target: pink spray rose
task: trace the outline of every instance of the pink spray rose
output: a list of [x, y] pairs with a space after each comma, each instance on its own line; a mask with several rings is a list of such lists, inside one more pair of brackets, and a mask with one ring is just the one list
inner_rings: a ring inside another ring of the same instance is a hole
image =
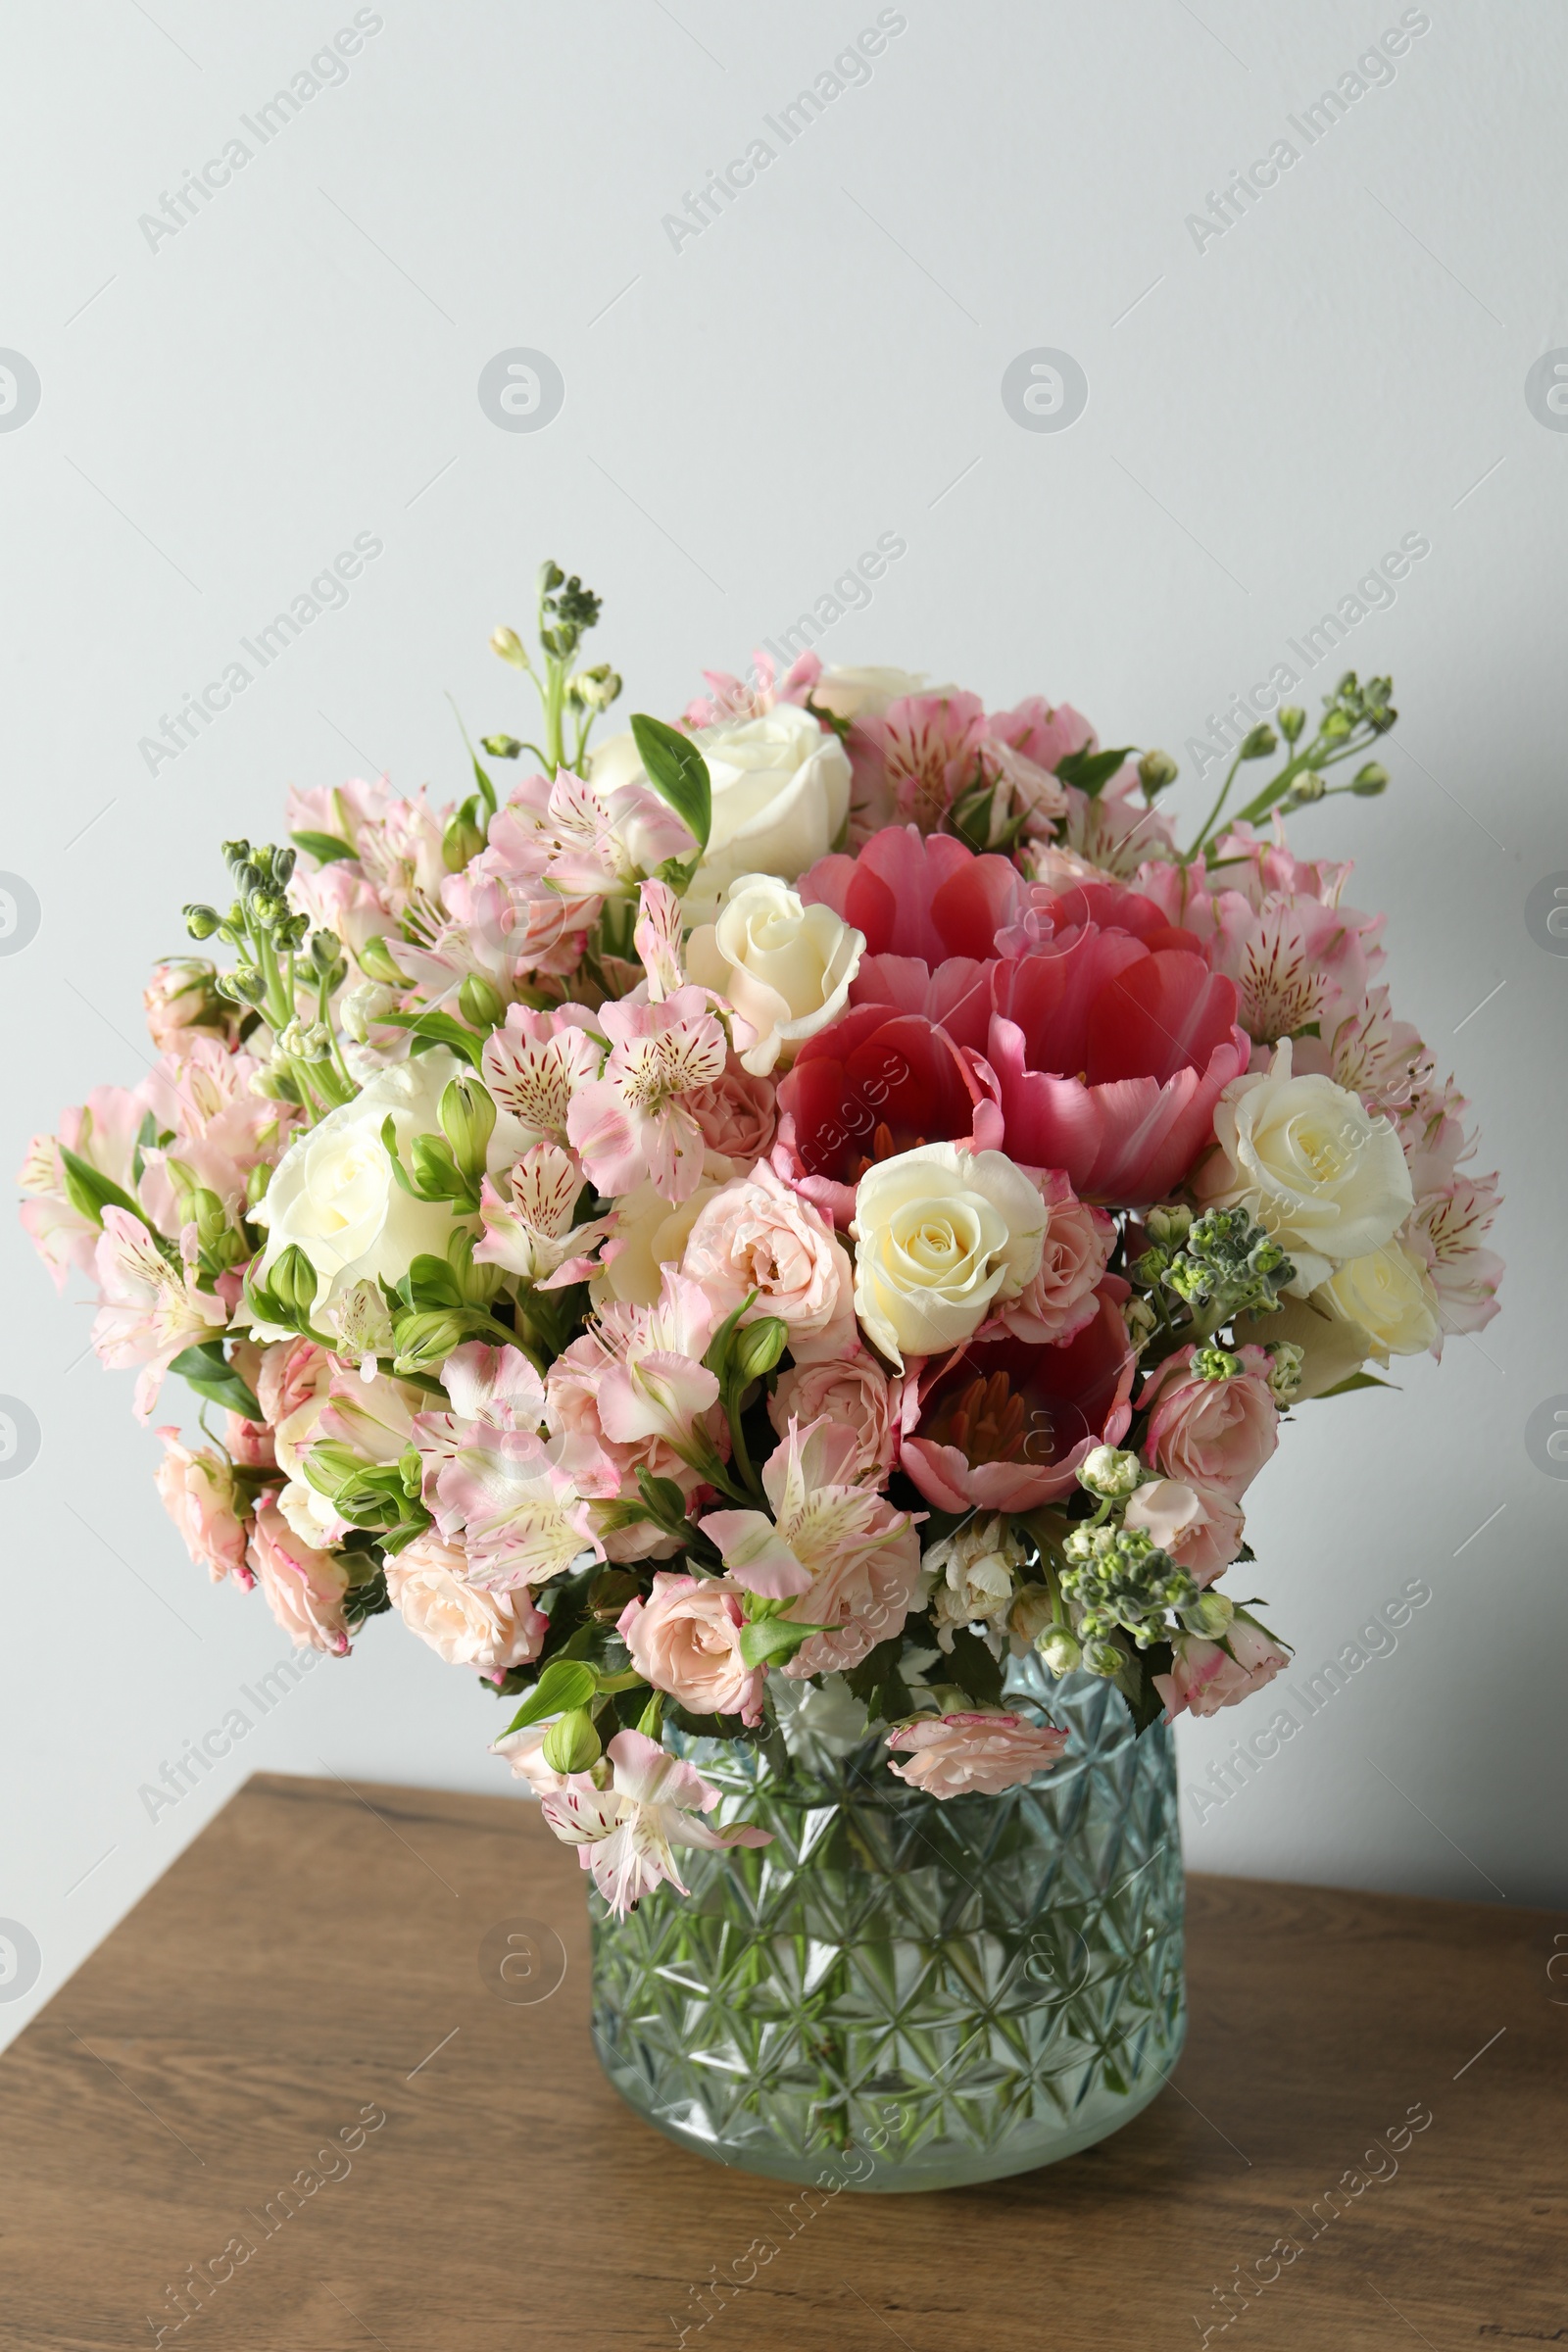
[[851, 1472], [856, 1482], [882, 1486], [894, 1465], [904, 1388], [903, 1380], [891, 1379], [872, 1352], [860, 1347], [856, 1353], [810, 1361], [783, 1371], [767, 1403], [769, 1417], [778, 1436], [786, 1437], [792, 1418], [804, 1428], [822, 1418], [850, 1432], [857, 1442]]
[[505, 1591], [482, 1591], [466, 1581], [466, 1556], [461, 1545], [445, 1542], [432, 1530], [418, 1537], [385, 1564], [386, 1591], [406, 1625], [449, 1663], [469, 1665], [491, 1680], [539, 1656], [549, 1621], [535, 1606], [526, 1586]]
[[748, 1668], [741, 1657], [740, 1639], [745, 1620], [740, 1594], [723, 1580], [658, 1572], [649, 1598], [633, 1598], [619, 1618], [617, 1630], [626, 1644], [633, 1666], [654, 1689], [663, 1691], [694, 1714], [741, 1714], [748, 1725], [760, 1722], [763, 1671]]
[[909, 1755], [907, 1764], [891, 1763], [893, 1775], [942, 1800], [962, 1793], [997, 1795], [1056, 1763], [1068, 1744], [1068, 1734], [1051, 1727], [1035, 1725], [1014, 1714], [970, 1712], [924, 1719], [895, 1729], [887, 1737], [888, 1748]]
[[682, 1273], [700, 1283], [724, 1316], [754, 1292], [758, 1295], [747, 1318], [778, 1317], [789, 1327], [789, 1348], [797, 1362], [841, 1356], [854, 1340], [853, 1269], [846, 1250], [821, 1212], [788, 1186], [763, 1161], [748, 1177], [726, 1186], [704, 1206], [690, 1232], [682, 1260]]
[[1200, 1490], [1178, 1480], [1156, 1478], [1140, 1487], [1127, 1502], [1125, 1526], [1143, 1531], [1205, 1587], [1237, 1557], [1246, 1524], [1240, 1507], [1218, 1490]]
[[1094, 1320], [1097, 1310], [1096, 1294], [1117, 1237], [1115, 1225], [1107, 1214], [1077, 1200], [1061, 1170], [1041, 1171], [1036, 1178], [1048, 1207], [1040, 1269], [1019, 1295], [999, 1307], [999, 1319], [1014, 1336], [1039, 1346], [1056, 1346], [1070, 1340]]
[[349, 1585], [349, 1566], [341, 1554], [314, 1549], [297, 1536], [272, 1500], [265, 1500], [259, 1506], [250, 1541], [249, 1560], [275, 1620], [299, 1648], [308, 1647], [344, 1655], [351, 1645], [342, 1608]]
[[1226, 1634], [1227, 1647], [1194, 1635], [1177, 1637], [1171, 1672], [1152, 1678], [1165, 1704], [1165, 1721], [1170, 1722], [1185, 1709], [1196, 1716], [1209, 1716], [1265, 1687], [1288, 1662], [1287, 1653], [1257, 1625], [1238, 1616]]
[[154, 1475], [158, 1491], [195, 1564], [206, 1567], [215, 1583], [228, 1578], [248, 1590], [256, 1581], [246, 1563], [247, 1539], [244, 1502], [229, 1467], [209, 1447], [192, 1451], [182, 1444], [178, 1428], [172, 1426], [158, 1430], [166, 1451]]
[[707, 1149], [748, 1167], [766, 1154], [774, 1138], [776, 1122], [774, 1088], [767, 1078], [753, 1076], [735, 1065], [712, 1083], [690, 1091], [685, 1103], [702, 1130]]
[[1146, 1450], [1164, 1476], [1238, 1500], [1272, 1454], [1278, 1443], [1278, 1412], [1268, 1386], [1269, 1356], [1260, 1346], [1240, 1348], [1241, 1372], [1209, 1379], [1192, 1369], [1197, 1350], [1191, 1346], [1174, 1353], [1148, 1379], [1139, 1400], [1141, 1408], [1152, 1407]]
[[274, 1428], [304, 1405], [317, 1398], [325, 1398], [333, 1369], [325, 1350], [308, 1338], [270, 1344], [263, 1348], [254, 1390], [268, 1423]]

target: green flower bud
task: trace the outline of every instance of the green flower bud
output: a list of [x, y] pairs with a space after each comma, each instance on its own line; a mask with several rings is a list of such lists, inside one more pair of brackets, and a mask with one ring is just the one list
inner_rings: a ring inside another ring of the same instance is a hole
[[[1065, 1628], [1054, 1626], [1039, 1637], [1035, 1646], [1051, 1673], [1058, 1677], [1078, 1669], [1084, 1658], [1082, 1646], [1075, 1636]], [[1113, 1653], [1119, 1665], [1119, 1653]], [[1090, 1671], [1102, 1671], [1098, 1667]], [[1115, 1671], [1114, 1665], [1108, 1670]]]
[[546, 1733], [541, 1751], [545, 1762], [555, 1771], [570, 1774], [589, 1770], [601, 1756], [602, 1745], [590, 1713], [585, 1709], [574, 1709], [562, 1716]]
[[213, 935], [220, 927], [220, 918], [216, 910], [209, 906], [197, 903], [185, 906], [183, 912], [189, 936], [196, 940], [205, 940]]
[[527, 653], [517, 633], [510, 627], [498, 626], [493, 632], [489, 641], [491, 649], [496, 655], [519, 670], [526, 672], [531, 666]]
[[318, 1285], [318, 1273], [299, 1245], [291, 1245], [281, 1252], [267, 1277], [270, 1289], [286, 1314], [301, 1322], [308, 1322], [315, 1305]]
[[217, 1194], [204, 1187], [197, 1187], [189, 1196], [187, 1212], [196, 1224], [200, 1243], [210, 1250], [227, 1232], [227, 1219], [222, 1200]]
[[220, 844], [220, 853], [231, 869], [236, 869], [248, 863], [251, 858], [251, 848], [249, 842], [242, 839], [236, 839]]
[[485, 846], [486, 835], [466, 809], [460, 809], [449, 821], [443, 834], [442, 852], [444, 864], [449, 872], [461, 872]]
[[1241, 1373], [1243, 1366], [1239, 1356], [1221, 1348], [1211, 1345], [1199, 1348], [1195, 1352], [1191, 1368], [1198, 1378], [1213, 1381], [1231, 1378]]
[[394, 1343], [397, 1351], [393, 1368], [400, 1373], [424, 1371], [438, 1372], [454, 1349], [469, 1336], [466, 1318], [457, 1310], [442, 1309], [419, 1312], [402, 1317], [395, 1326]]
[[1239, 750], [1239, 757], [1246, 761], [1269, 756], [1278, 748], [1278, 740], [1273, 728], [1266, 722], [1259, 722], [1244, 739]]
[[1386, 790], [1390, 780], [1388, 772], [1379, 762], [1368, 762], [1359, 769], [1352, 780], [1351, 792], [1358, 797], [1377, 797]]
[[1298, 740], [1304, 726], [1307, 714], [1303, 708], [1296, 706], [1282, 706], [1275, 714], [1280, 733], [1288, 743], [1293, 744]]
[[1152, 804], [1157, 796], [1174, 782], [1178, 773], [1178, 764], [1170, 755], [1162, 750], [1151, 749], [1142, 756], [1137, 764], [1137, 769], [1146, 801]]
[[496, 1123], [497, 1114], [494, 1100], [476, 1076], [463, 1076], [448, 1082], [437, 1109], [442, 1128], [451, 1146], [456, 1161], [465, 1174], [475, 1181], [484, 1169], [485, 1157]]
[[522, 747], [514, 735], [481, 735], [479, 739], [479, 750], [488, 752], [492, 760], [515, 760]]
[[1186, 1204], [1174, 1203], [1150, 1209], [1143, 1220], [1151, 1242], [1168, 1248], [1179, 1248], [1186, 1239], [1193, 1222], [1193, 1212]]
[[309, 944], [310, 958], [318, 973], [323, 975], [333, 970], [342, 957], [342, 946], [336, 935], [329, 930], [315, 931], [310, 937]]
[[1300, 1383], [1305, 1351], [1298, 1344], [1284, 1341], [1270, 1344], [1271, 1364], [1268, 1379], [1269, 1388], [1277, 1403], [1285, 1405], [1295, 1400]]
[[743, 1384], [764, 1377], [775, 1368], [781, 1357], [788, 1340], [788, 1326], [776, 1317], [765, 1317], [739, 1330], [734, 1341], [732, 1362], [737, 1380]]
[[1342, 741], [1353, 731], [1354, 720], [1348, 712], [1340, 709], [1332, 709], [1327, 712], [1320, 729], [1321, 735], [1330, 742]]
[[1092, 1639], [1083, 1648], [1081, 1662], [1085, 1671], [1103, 1678], [1112, 1678], [1119, 1672], [1125, 1662], [1124, 1655], [1117, 1645], [1107, 1640]]
[[1309, 805], [1321, 800], [1325, 795], [1327, 788], [1323, 778], [1314, 771], [1308, 770], [1299, 775], [1290, 789], [1285, 805], [1287, 808]]
[[492, 1030], [502, 1025], [506, 1014], [506, 1006], [496, 988], [487, 980], [477, 975], [469, 975], [464, 982], [459, 993], [459, 1006], [463, 1019], [474, 1029]]
[[297, 861], [297, 854], [293, 846], [281, 846], [271, 851], [270, 865], [273, 879], [279, 888], [284, 888], [291, 878]]
[[271, 1167], [265, 1163], [259, 1163], [250, 1170], [246, 1183], [246, 1205], [254, 1207], [266, 1195], [272, 1171]]
[[1188, 1632], [1214, 1641], [1227, 1631], [1235, 1615], [1235, 1604], [1224, 1593], [1211, 1590], [1199, 1594], [1199, 1598], [1181, 1611], [1183, 1625]]
[[407, 977], [396, 964], [384, 935], [372, 935], [357, 952], [357, 958], [363, 971], [371, 979], [395, 989], [408, 986]]

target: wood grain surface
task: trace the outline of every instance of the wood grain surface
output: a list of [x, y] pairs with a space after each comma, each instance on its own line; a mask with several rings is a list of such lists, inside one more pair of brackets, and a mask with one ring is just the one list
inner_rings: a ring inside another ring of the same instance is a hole
[[[253, 1779], [0, 2059], [0, 2343], [31, 2352], [99, 2352], [161, 2341], [186, 2352], [665, 2352], [682, 2341], [703, 2351], [1149, 2352], [1167, 2346], [1375, 2348], [1568, 2343], [1567, 1977], [1568, 1916], [1198, 1877], [1190, 1892], [1191, 2037], [1168, 2090], [1118, 2135], [1065, 2164], [977, 2190], [907, 2196], [801, 2195], [681, 2153], [625, 2111], [597, 2069], [588, 2029], [586, 1915], [579, 1869], [522, 1801], [264, 1776]], [[1252, 2278], [1250, 2299], [1216, 2300], [1238, 2264]], [[1431, 2121], [1394, 2153], [1410, 2111]]]

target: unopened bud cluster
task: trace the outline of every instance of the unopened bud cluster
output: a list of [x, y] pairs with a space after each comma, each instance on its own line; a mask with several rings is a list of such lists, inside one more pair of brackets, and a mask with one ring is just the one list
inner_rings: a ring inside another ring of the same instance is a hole
[[1085, 1664], [1095, 1643], [1104, 1642], [1118, 1627], [1144, 1648], [1168, 1636], [1167, 1612], [1191, 1607], [1200, 1596], [1196, 1580], [1143, 1530], [1109, 1526], [1075, 1528], [1063, 1544], [1062, 1592], [1079, 1605], [1075, 1632], [1085, 1644]]
[[[1154, 1240], [1136, 1264], [1137, 1278], [1152, 1290], [1164, 1285], [1195, 1309], [1207, 1311], [1220, 1323], [1240, 1314], [1271, 1311], [1277, 1303], [1277, 1294], [1295, 1279], [1296, 1269], [1282, 1249], [1244, 1206], [1208, 1210], [1192, 1221], [1182, 1241], [1174, 1248]], [[1154, 1217], [1168, 1212], [1152, 1212], [1151, 1231]]]

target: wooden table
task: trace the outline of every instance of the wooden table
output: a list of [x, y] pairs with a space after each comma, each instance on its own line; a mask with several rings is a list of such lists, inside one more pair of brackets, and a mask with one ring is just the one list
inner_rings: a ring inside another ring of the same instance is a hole
[[[838, 2195], [803, 2221], [784, 2188], [684, 2155], [631, 2117], [599, 2075], [587, 2028], [586, 1925], [580, 1872], [525, 1802], [258, 1775], [0, 2059], [0, 2342], [31, 2352], [164, 2343], [196, 2352], [468, 2351], [663, 2352], [682, 2341], [703, 2351], [1139, 2352], [1200, 2344], [1357, 2348], [1567, 2342], [1568, 1962], [1568, 1917], [1222, 1879], [1191, 1883], [1192, 2036], [1169, 2090], [1118, 2135], [1076, 2160], [979, 2190], [903, 2197]], [[1250, 2297], [1215, 2298], [1241, 2264]]]

